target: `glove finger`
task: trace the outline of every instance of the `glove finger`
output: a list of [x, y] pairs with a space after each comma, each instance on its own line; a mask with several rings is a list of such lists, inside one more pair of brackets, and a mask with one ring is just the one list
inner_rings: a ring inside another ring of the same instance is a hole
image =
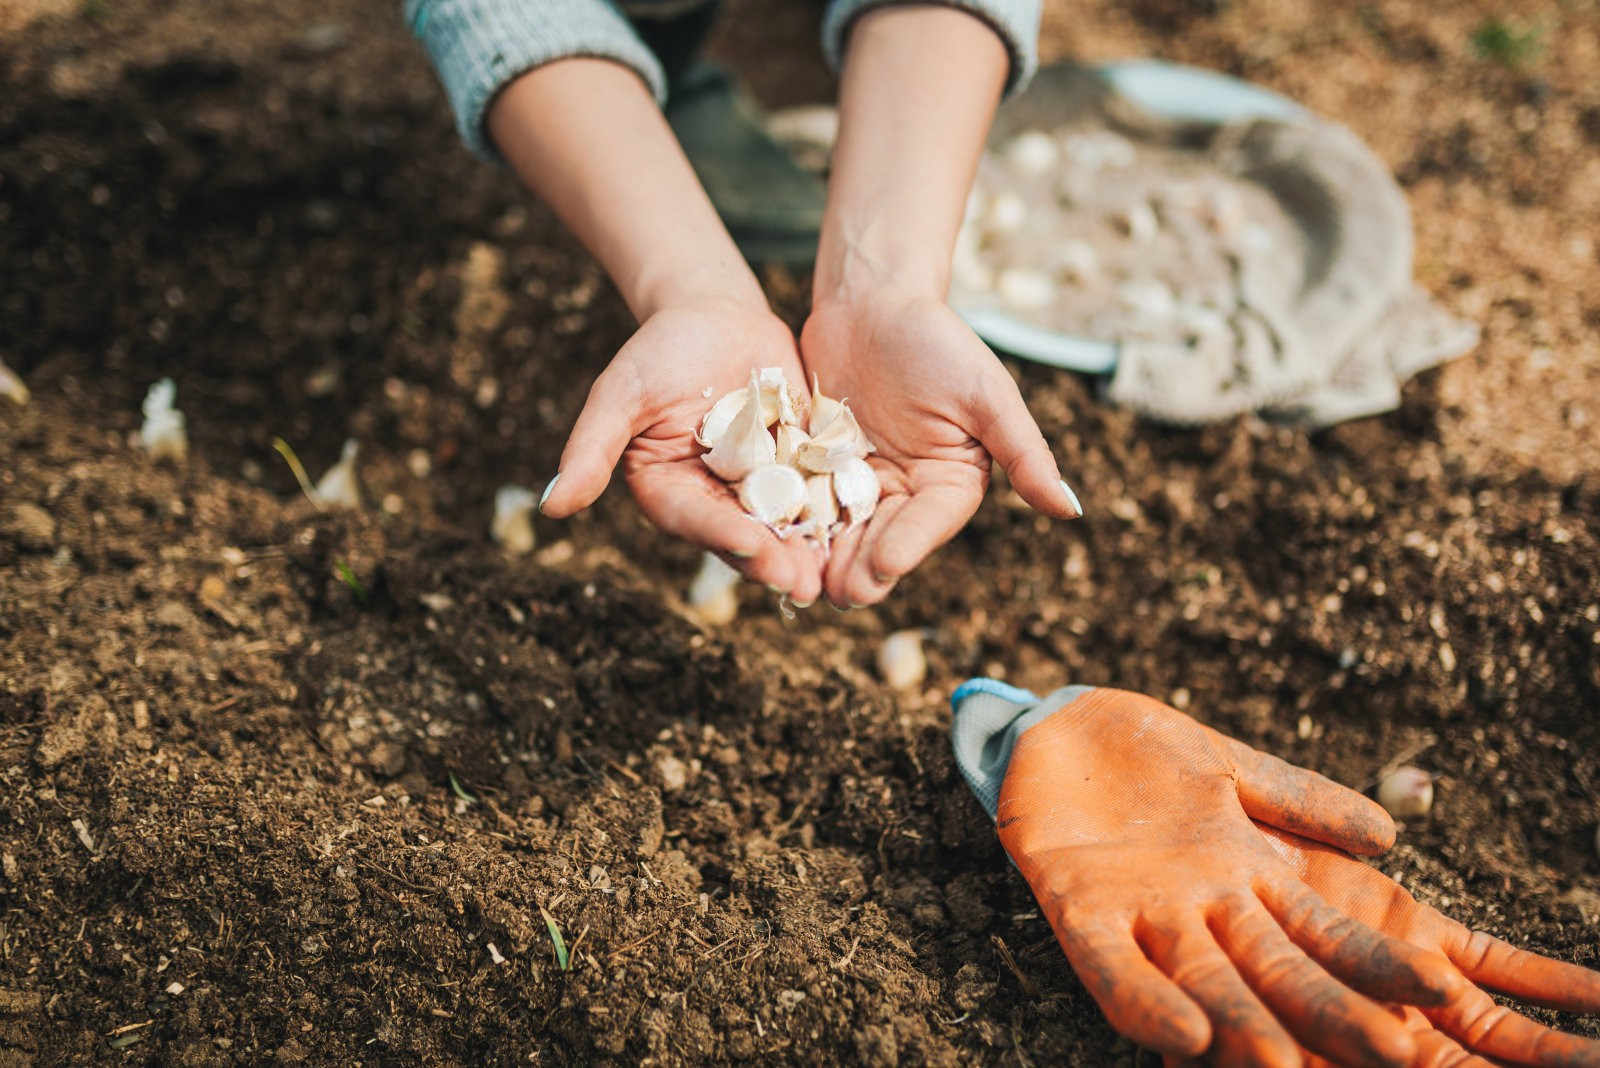
[[1443, 1032], [1432, 1028], [1427, 1028], [1414, 1033], [1418, 1049], [1416, 1068], [1496, 1068], [1494, 1063], [1467, 1050]]
[[1495, 1002], [1480, 989], [1469, 989], [1442, 1008], [1423, 1009], [1424, 1013], [1438, 1028], [1477, 1053], [1515, 1064], [1546, 1066], [1550, 1068], [1600, 1067], [1600, 1042], [1551, 1029]]
[[1158, 923], [1147, 920], [1140, 924], [1139, 939], [1152, 961], [1201, 1007], [1211, 1021], [1213, 1039], [1208, 1053], [1219, 1063], [1295, 1068], [1301, 1063], [1297, 1044], [1245, 982], [1204, 924], [1198, 920]]
[[1259, 901], [1252, 897], [1233, 899], [1217, 912], [1211, 922], [1220, 944], [1253, 989], [1302, 1044], [1337, 1062], [1402, 1067], [1409, 1065], [1416, 1051], [1415, 1042], [1401, 1021], [1374, 1002], [1339, 983], [1293, 943]]
[[1393, 846], [1396, 831], [1392, 820], [1381, 806], [1357, 792], [1309, 770], [1301, 768], [1205, 727], [1209, 736], [1232, 759], [1239, 773], [1238, 790], [1241, 803], [1249, 816], [1271, 825], [1359, 855], [1376, 855]]
[[1377, 999], [1421, 1006], [1441, 1006], [1466, 986], [1453, 965], [1442, 956], [1385, 935], [1331, 907], [1303, 883], [1287, 875], [1282, 880], [1265, 882], [1258, 887], [1259, 896], [1290, 939], [1334, 976], [1360, 992]]
[[1446, 918], [1427, 909], [1444, 927], [1440, 941], [1445, 953], [1468, 978], [1481, 985], [1538, 1005], [1575, 1012], [1600, 1013], [1600, 973], [1516, 948], [1499, 939]]
[[1199, 1056], [1212, 1041], [1211, 1026], [1203, 1010], [1146, 958], [1129, 930], [1100, 926], [1073, 925], [1052, 920], [1059, 942], [1075, 972], [1115, 1030], [1140, 1045], [1170, 1055]]

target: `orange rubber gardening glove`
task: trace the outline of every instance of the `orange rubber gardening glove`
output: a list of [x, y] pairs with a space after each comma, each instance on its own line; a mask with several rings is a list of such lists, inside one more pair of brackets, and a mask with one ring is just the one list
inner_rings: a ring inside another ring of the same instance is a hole
[[[1270, 827], [1259, 829], [1305, 884], [1338, 912], [1388, 935], [1437, 954], [1449, 961], [1452, 987], [1443, 1005], [1419, 1009], [1405, 1006], [1402, 1016], [1417, 1040], [1419, 1065], [1486, 1065], [1497, 1062], [1524, 1065], [1600, 1065], [1600, 1043], [1552, 1030], [1494, 1002], [1479, 985], [1538, 1005], [1576, 1012], [1600, 1013], [1600, 973], [1520, 950], [1481, 932], [1475, 932], [1421, 903], [1383, 874], [1340, 851]], [[1494, 1062], [1468, 1054], [1469, 1049]]]
[[[1517, 995], [1574, 1008], [1600, 1008], [1600, 977], [1466, 933], [1342, 851], [1372, 855], [1393, 844], [1394, 826], [1380, 807], [1353, 791], [1225, 737], [1149, 697], [1115, 690], [1064, 691], [1056, 704], [1043, 703], [1009, 734], [995, 817], [1001, 841], [1031, 887], [1075, 971], [1118, 1032], [1174, 1058], [1204, 1056], [1220, 1064], [1299, 1065], [1309, 1056], [1347, 1065], [1431, 1065], [1461, 1063], [1468, 1049], [1536, 1064], [1600, 1064], [1600, 1046], [1495, 1010], [1468, 977]], [[956, 733], [960, 761], [963, 711], [958, 705]]]

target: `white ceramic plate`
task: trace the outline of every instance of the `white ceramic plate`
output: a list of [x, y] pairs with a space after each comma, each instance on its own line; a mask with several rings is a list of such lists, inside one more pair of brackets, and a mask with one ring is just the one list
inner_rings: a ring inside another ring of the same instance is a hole
[[[1224, 122], [1249, 118], [1295, 119], [1309, 114], [1302, 106], [1269, 90], [1215, 72], [1153, 60], [1136, 60], [1094, 67], [1116, 92], [1153, 115], [1177, 121]], [[979, 336], [996, 349], [1037, 363], [1092, 374], [1110, 374], [1117, 364], [1117, 342], [1060, 333], [1024, 322], [992, 308], [964, 308], [955, 308]]]

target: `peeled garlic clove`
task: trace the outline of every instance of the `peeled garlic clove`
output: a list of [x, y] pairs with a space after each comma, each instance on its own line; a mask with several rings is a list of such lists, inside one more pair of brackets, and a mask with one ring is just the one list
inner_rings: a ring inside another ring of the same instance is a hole
[[832, 473], [834, 494], [840, 507], [847, 512], [852, 526], [866, 522], [873, 515], [880, 493], [880, 483], [872, 467], [863, 459], [851, 457], [842, 462]]
[[839, 413], [819, 432], [795, 449], [794, 463], [807, 472], [818, 473], [832, 472], [847, 460], [863, 458], [875, 450], [862, 431], [848, 405], [841, 403]]
[[20, 377], [0, 360], [0, 396], [5, 398], [19, 406], [26, 405], [30, 398], [30, 391]]
[[703, 457], [704, 462], [717, 475], [727, 481], [734, 482], [744, 478], [760, 465], [773, 463], [776, 455], [774, 438], [766, 429], [760, 388], [757, 375], [752, 373], [750, 382], [745, 391], [745, 402], [724, 433]]
[[880, 676], [893, 689], [910, 689], [920, 684], [925, 677], [927, 665], [923, 649], [923, 632], [920, 628], [893, 632], [884, 641], [877, 652], [877, 664]]
[[799, 516], [808, 501], [804, 477], [793, 468], [775, 463], [769, 463], [753, 469], [738, 486], [740, 503], [748, 513], [770, 527], [776, 527], [790, 522]]
[[1048, 171], [1056, 162], [1058, 154], [1057, 145], [1050, 135], [1038, 130], [1029, 130], [1013, 138], [1004, 149], [1006, 159], [1017, 172], [1029, 177], [1036, 177]]
[[1099, 257], [1092, 245], [1080, 240], [1069, 240], [1058, 249], [1055, 258], [1063, 272], [1078, 282], [1086, 282], [1094, 280], [1099, 272]]
[[1117, 288], [1118, 297], [1124, 304], [1144, 318], [1152, 320], [1167, 320], [1177, 313], [1176, 297], [1171, 288], [1161, 280], [1151, 278], [1129, 280]]
[[1118, 229], [1131, 240], [1142, 243], [1148, 241], [1154, 237], [1159, 227], [1158, 221], [1153, 210], [1148, 202], [1140, 201], [1112, 213], [1111, 220]]
[[702, 622], [711, 625], [722, 625], [732, 621], [737, 614], [739, 605], [737, 589], [742, 576], [713, 553], [703, 553], [702, 563], [689, 588], [687, 601], [692, 614]]
[[175, 384], [171, 378], [163, 378], [151, 386], [142, 404], [144, 419], [138, 438], [141, 445], [155, 460], [168, 459], [181, 463], [186, 459], [188, 445], [183, 412], [174, 408]]
[[713, 448], [721, 439], [748, 400], [748, 388], [742, 388], [724, 395], [706, 414], [696, 435], [696, 440], [705, 448]]
[[827, 397], [820, 392], [817, 376], [813, 374], [813, 382], [810, 417], [807, 429], [811, 436], [815, 437], [845, 409], [841, 401]]
[[357, 442], [352, 439], [346, 441], [343, 447], [340, 460], [325, 473], [315, 486], [312, 495], [315, 500], [322, 505], [355, 509], [361, 506], [360, 492], [355, 467], [355, 461], [359, 447]]
[[1427, 815], [1432, 806], [1434, 790], [1432, 776], [1427, 772], [1413, 766], [1406, 765], [1397, 768], [1383, 778], [1378, 787], [1378, 803], [1393, 816], [1400, 819], [1417, 818]]
[[838, 504], [834, 494], [832, 475], [827, 474], [814, 474], [805, 479], [807, 502], [802, 518], [811, 525], [812, 530], [820, 535], [824, 535], [839, 518]]
[[805, 443], [810, 441], [810, 435], [800, 427], [781, 423], [776, 432], [776, 462], [780, 464], [791, 464], [797, 449]]
[[529, 489], [516, 485], [504, 485], [497, 490], [494, 501], [494, 513], [491, 524], [491, 536], [504, 550], [513, 555], [523, 555], [534, 549], [535, 535], [531, 520], [531, 515], [537, 503], [537, 496]]
[[991, 202], [987, 214], [987, 224], [991, 230], [1002, 233], [1009, 233], [1021, 228], [1027, 217], [1027, 207], [1022, 198], [1015, 193], [1007, 192], [999, 195]]
[[1008, 268], [1001, 271], [997, 279], [996, 291], [1002, 301], [1011, 307], [1021, 310], [1034, 310], [1049, 306], [1055, 298], [1056, 288], [1049, 276], [1041, 272], [1020, 268]]

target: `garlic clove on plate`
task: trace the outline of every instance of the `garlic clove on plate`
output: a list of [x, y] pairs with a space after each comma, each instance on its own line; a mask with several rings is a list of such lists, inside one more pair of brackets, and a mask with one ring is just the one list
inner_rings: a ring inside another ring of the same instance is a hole
[[776, 455], [774, 438], [766, 429], [758, 376], [753, 372], [745, 392], [746, 400], [724, 433], [703, 457], [704, 462], [715, 474], [729, 482], [740, 481], [761, 465], [773, 463]]
[[987, 226], [992, 231], [1000, 233], [1008, 233], [1020, 230], [1027, 218], [1027, 209], [1025, 201], [1017, 194], [1006, 191], [993, 199], [989, 206], [986, 217]]
[[360, 447], [354, 438], [346, 441], [343, 447], [340, 460], [327, 470], [314, 487], [312, 496], [321, 505], [355, 509], [361, 506], [360, 491], [354, 464]]
[[880, 483], [874, 470], [865, 460], [852, 456], [843, 461], [832, 472], [834, 494], [841, 509], [848, 512], [851, 527], [867, 521], [874, 513], [880, 492]]
[[495, 494], [493, 515], [490, 531], [492, 539], [511, 555], [524, 555], [534, 548], [535, 536], [530, 517], [537, 503], [537, 496], [527, 487], [509, 484], [500, 487]]
[[996, 291], [1001, 300], [1012, 308], [1023, 310], [1034, 310], [1050, 306], [1056, 295], [1056, 288], [1050, 277], [1045, 273], [1024, 268], [1012, 267], [1001, 271], [996, 282]]
[[800, 515], [807, 502], [807, 491], [804, 478], [792, 467], [775, 463], [767, 463], [752, 470], [739, 485], [739, 501], [746, 511], [771, 528], [789, 523]]
[[1055, 140], [1048, 134], [1038, 130], [1028, 130], [1011, 139], [1004, 149], [1006, 159], [1017, 173], [1030, 177], [1037, 177], [1050, 170], [1057, 162], [1058, 150]]

